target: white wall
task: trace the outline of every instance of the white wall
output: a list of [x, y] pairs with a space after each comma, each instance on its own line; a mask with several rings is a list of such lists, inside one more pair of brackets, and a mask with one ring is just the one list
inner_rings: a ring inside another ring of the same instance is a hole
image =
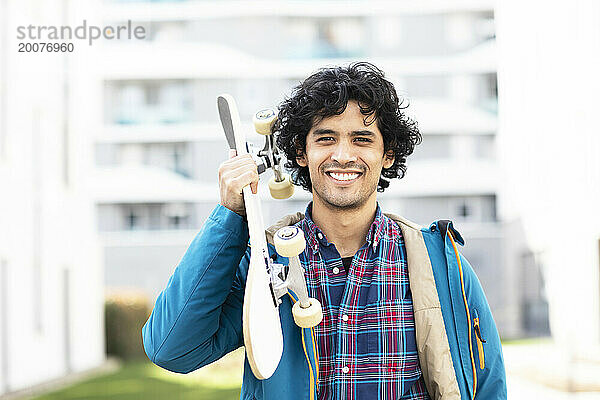
[[539, 255], [544, 268], [550, 305], [551, 328], [553, 335], [559, 342], [586, 353], [592, 344], [600, 344], [599, 276], [600, 202], [600, 136], [599, 132], [600, 88], [600, 3], [594, 0], [582, 0], [574, 2], [516, 1], [497, 1], [496, 15], [497, 26], [500, 129], [498, 139], [501, 159], [505, 172], [502, 194], [499, 204], [501, 217], [508, 221], [522, 218], [527, 241]]
[[[69, 1], [36, 1], [8, 0], [2, 17], [8, 22], [3, 31], [7, 46], [0, 49], [5, 69], [2, 84], [5, 112], [1, 114], [6, 156], [0, 159], [0, 262], [4, 262], [5, 280], [0, 286], [6, 290], [0, 297], [6, 314], [0, 318], [0, 334], [6, 334], [0, 341], [0, 394], [21, 389], [77, 371], [97, 366], [104, 361], [102, 266], [94, 228], [92, 201], [88, 197], [85, 181], [91, 167], [90, 144], [86, 130], [78, 118], [85, 118], [85, 107], [82, 103], [86, 96], [85, 86], [73, 84], [69, 70], [84, 54], [17, 53], [16, 25], [51, 25], [67, 23], [64, 12]], [[64, 90], [68, 78], [70, 90]]]

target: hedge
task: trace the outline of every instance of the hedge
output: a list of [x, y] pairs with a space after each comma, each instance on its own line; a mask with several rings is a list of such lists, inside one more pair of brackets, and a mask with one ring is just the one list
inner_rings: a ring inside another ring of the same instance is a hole
[[131, 360], [142, 359], [146, 357], [143, 347], [141, 333], [141, 329], [150, 314], [150, 307], [148, 298], [144, 295], [137, 292], [120, 292], [107, 295], [105, 301], [105, 321], [106, 351], [107, 355], [115, 356], [125, 360]]

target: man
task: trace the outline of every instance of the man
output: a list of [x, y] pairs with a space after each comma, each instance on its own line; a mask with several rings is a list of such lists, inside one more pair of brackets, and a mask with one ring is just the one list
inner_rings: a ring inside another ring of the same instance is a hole
[[[358, 63], [345, 67], [323, 69], [304, 80], [279, 107], [279, 120], [274, 128], [279, 148], [285, 152], [294, 183], [312, 192], [313, 199], [304, 213], [288, 216], [266, 231], [269, 243], [278, 227], [295, 224], [303, 230], [308, 244], [300, 256], [310, 296], [322, 302], [324, 320], [312, 330], [295, 326], [290, 311], [293, 299], [285, 298], [279, 308], [284, 338], [284, 354], [273, 376], [261, 382], [253, 376], [246, 360], [241, 399], [506, 399], [505, 374], [499, 338], [489, 307], [475, 273], [456, 248], [462, 239], [450, 221], [436, 221], [428, 230], [392, 214], [383, 214], [375, 197], [390, 184], [385, 178], [403, 177], [406, 158], [421, 140], [416, 124], [405, 116], [394, 88], [379, 69], [369, 63]], [[242, 189], [249, 184], [254, 192], [259, 178], [251, 156], [232, 156], [219, 167], [220, 202], [190, 246], [165, 289], [158, 298], [152, 314], [143, 329], [144, 347], [151, 361], [169, 370], [186, 373], [212, 362], [243, 345], [241, 313], [249, 253]], [[277, 263], [288, 263], [269, 246]]]

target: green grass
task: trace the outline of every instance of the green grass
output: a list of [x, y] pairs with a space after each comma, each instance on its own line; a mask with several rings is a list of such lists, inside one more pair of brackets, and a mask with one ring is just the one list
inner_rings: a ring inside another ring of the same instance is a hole
[[218, 362], [187, 375], [171, 373], [152, 364], [148, 361], [131, 362], [125, 363], [119, 370], [81, 382], [67, 388], [43, 395], [34, 400], [52, 400], [81, 399], [92, 400], [109, 399], [114, 400], [153, 399], [210, 400], [239, 400], [242, 371], [243, 350], [240, 351], [235, 351]]

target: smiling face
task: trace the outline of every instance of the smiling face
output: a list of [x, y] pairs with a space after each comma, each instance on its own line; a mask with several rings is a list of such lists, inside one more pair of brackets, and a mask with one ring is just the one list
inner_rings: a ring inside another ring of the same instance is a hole
[[351, 100], [342, 114], [325, 118], [313, 125], [306, 138], [306, 150], [296, 158], [298, 164], [303, 167], [308, 167], [312, 185], [313, 201], [321, 203], [329, 208], [344, 209], [353, 209], [360, 208], [370, 200], [375, 201], [376, 192], [382, 169], [392, 167], [394, 160], [392, 151], [385, 157], [383, 137], [373, 117], [367, 117], [368, 125], [364, 121], [366, 116], [361, 113], [357, 102]]

